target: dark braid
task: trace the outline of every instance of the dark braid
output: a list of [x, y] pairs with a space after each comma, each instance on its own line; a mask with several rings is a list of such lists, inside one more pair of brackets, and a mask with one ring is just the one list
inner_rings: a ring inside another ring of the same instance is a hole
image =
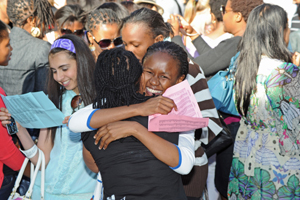
[[50, 3], [46, 0], [8, 0], [7, 3], [7, 13], [10, 19], [14, 26], [22, 27], [26, 22], [27, 19], [32, 16], [33, 17], [37, 17], [37, 22], [36, 26], [42, 27], [40, 26], [44, 23], [46, 30], [50, 25], [50, 28], [53, 24], [53, 12], [52, 12]]
[[120, 27], [122, 22], [121, 21], [118, 17], [115, 12], [110, 9], [104, 9], [100, 8], [102, 9], [96, 9], [92, 11], [92, 12], [88, 14], [86, 22], [86, 30], [89, 31], [96, 28], [97, 25], [104, 24], [110, 24], [117, 23]]
[[143, 102], [150, 98], [137, 93], [139, 86], [138, 82], [143, 70], [139, 60], [135, 57], [133, 53], [126, 50], [122, 48], [115, 48], [113, 49], [104, 51], [99, 55], [94, 73], [95, 87], [97, 95], [93, 105], [94, 108], [110, 108], [127, 105]]
[[146, 60], [148, 56], [152, 55], [153, 53], [160, 52], [169, 54], [171, 56], [177, 61], [178, 65], [177, 64], [180, 74], [177, 76], [179, 77], [183, 75], [187, 76], [189, 68], [189, 65], [187, 53], [185, 52], [183, 48], [176, 44], [172, 42], [164, 41], [160, 42], [158, 42], [153, 44], [153, 45], [148, 48], [146, 53], [142, 60], [142, 64]]

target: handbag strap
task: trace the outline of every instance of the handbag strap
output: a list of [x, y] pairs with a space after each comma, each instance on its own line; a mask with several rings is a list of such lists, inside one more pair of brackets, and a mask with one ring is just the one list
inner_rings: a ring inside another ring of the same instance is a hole
[[44, 199], [44, 185], [45, 167], [45, 158], [44, 154], [42, 150], [38, 149], [39, 151], [39, 155], [37, 163], [35, 167], [34, 166], [32, 162], [31, 164], [31, 168], [34, 168], [34, 171], [33, 176], [31, 176], [30, 184], [28, 189], [24, 197], [31, 198], [34, 184], [39, 170], [41, 167], [41, 199]]
[[24, 173], [24, 172], [29, 160], [28, 158], [25, 158], [23, 162], [22, 166], [19, 172], [13, 188], [12, 190], [12, 194], [13, 196], [16, 192], [19, 186]]

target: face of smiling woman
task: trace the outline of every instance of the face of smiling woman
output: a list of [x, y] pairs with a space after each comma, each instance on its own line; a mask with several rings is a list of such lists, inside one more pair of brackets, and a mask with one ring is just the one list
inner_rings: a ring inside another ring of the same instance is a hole
[[166, 89], [184, 80], [185, 76], [183, 75], [179, 76], [179, 69], [177, 61], [167, 53], [160, 52], [156, 52], [146, 58], [143, 64], [143, 72], [140, 81], [141, 89], [140, 87], [140, 92], [143, 93], [145, 92], [146, 96], [159, 95], [163, 94]]
[[49, 62], [50, 68], [52, 71], [54, 80], [58, 82], [59, 84], [63, 86], [68, 90], [73, 90], [76, 94], [80, 94], [79, 93], [77, 82], [77, 65], [76, 60], [71, 57], [70, 56], [67, 52], [68, 51], [62, 51], [53, 55], [53, 54], [49, 55]]

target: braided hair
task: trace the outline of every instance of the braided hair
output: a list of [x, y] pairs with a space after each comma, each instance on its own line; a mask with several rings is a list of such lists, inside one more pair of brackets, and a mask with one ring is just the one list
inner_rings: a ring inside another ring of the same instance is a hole
[[96, 65], [94, 73], [94, 78], [96, 93], [96, 98], [93, 105], [94, 108], [110, 108], [133, 104], [143, 102], [150, 98], [138, 93], [139, 86], [138, 82], [143, 70], [139, 60], [135, 57], [133, 53], [126, 50], [122, 48], [113, 48], [115, 49], [107, 50], [103, 51], [99, 56]]
[[54, 26], [53, 25], [53, 14], [50, 3], [46, 0], [9, 0], [7, 3], [7, 13], [10, 19], [14, 26], [21, 27], [25, 24], [26, 24], [26, 20], [30, 17], [37, 17], [37, 22], [36, 26], [40, 27], [44, 24], [46, 28]]
[[166, 53], [171, 56], [171, 57], [177, 61], [177, 66], [179, 70], [178, 78], [184, 75], [186, 79], [186, 77], [188, 73], [189, 67], [188, 57], [186, 52], [185, 52], [183, 48], [176, 44], [172, 42], [166, 41], [163, 41], [155, 43], [153, 45], [148, 48], [146, 53], [142, 60], [143, 65], [144, 63], [147, 58], [148, 57], [157, 52]]
[[96, 9], [89, 13], [86, 20], [86, 29], [87, 31], [91, 31], [92, 29], [96, 29], [97, 26], [101, 24], [110, 24], [117, 23], [120, 27], [122, 22], [121, 21], [118, 17], [115, 12], [109, 9], [106, 9], [102, 8], [100, 9]]

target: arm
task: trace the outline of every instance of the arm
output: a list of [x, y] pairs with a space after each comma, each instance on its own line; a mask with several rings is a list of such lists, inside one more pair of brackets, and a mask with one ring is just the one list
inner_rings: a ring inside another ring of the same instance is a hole
[[135, 116], [146, 116], [157, 113], [166, 114], [170, 112], [173, 108], [177, 109], [175, 103], [171, 99], [161, 96], [157, 96], [159, 97], [152, 98], [143, 103], [127, 106], [123, 106], [115, 108], [103, 109], [92, 109], [92, 104], [74, 113], [70, 118], [68, 124], [69, 129], [74, 132], [84, 132], [97, 129], [108, 123], [123, 120]]
[[146, 146], [156, 158], [171, 167], [176, 172], [181, 174], [185, 174], [189, 173], [193, 166], [194, 160], [193, 131], [182, 133], [187, 135], [180, 137], [179, 144], [178, 146], [164, 139], [149, 131], [143, 126], [137, 122], [131, 121], [120, 121], [107, 124], [99, 129], [97, 138], [96, 143], [101, 139], [99, 148], [105, 150], [111, 142], [124, 137], [133, 136]]
[[25, 158], [25, 157], [19, 150], [13, 142], [11, 136], [8, 134], [6, 129], [2, 126], [0, 128], [0, 161], [2, 162], [10, 168], [14, 170], [15, 171], [20, 170], [21, 167]]
[[[50, 159], [50, 153], [52, 149], [53, 145], [50, 138], [47, 138], [47, 129], [41, 129], [37, 146], [40, 149], [44, 152], [46, 164], [46, 167]], [[25, 150], [31, 149], [35, 144], [34, 143], [26, 128], [22, 127], [19, 123], [16, 122], [19, 131], [18, 131], [17, 135]], [[10, 123], [11, 122], [6, 120], [9, 120], [11, 115], [9, 114], [7, 109], [5, 108], [1, 108], [0, 115], [0, 120], [2, 121], [2, 125], [5, 126], [5, 125]], [[30, 160], [33, 164], [36, 164], [38, 159], [39, 153], [38, 155], [38, 151]]]
[[[37, 147], [42, 150], [45, 156], [46, 166], [46, 168], [50, 160], [50, 153], [53, 147], [53, 145], [51, 141], [51, 136], [47, 137], [47, 134], [48, 130], [46, 129], [41, 129], [40, 132], [38, 140]], [[27, 131], [27, 129], [19, 125], [18, 127], [19, 131], [17, 134], [17, 135], [23, 146], [24, 150], [27, 150], [33, 147], [34, 143], [31, 137]], [[36, 165], [38, 159], [39, 153], [37, 152], [35, 156], [29, 159], [34, 165]]]
[[181, 157], [180, 161], [176, 167], [172, 168], [174, 171], [180, 174], [185, 175], [183, 174], [188, 174], [191, 170], [194, 164], [195, 160], [195, 152], [194, 147], [195, 143], [194, 136], [194, 130], [191, 131], [183, 132], [179, 134], [178, 148], [179, 154]]

